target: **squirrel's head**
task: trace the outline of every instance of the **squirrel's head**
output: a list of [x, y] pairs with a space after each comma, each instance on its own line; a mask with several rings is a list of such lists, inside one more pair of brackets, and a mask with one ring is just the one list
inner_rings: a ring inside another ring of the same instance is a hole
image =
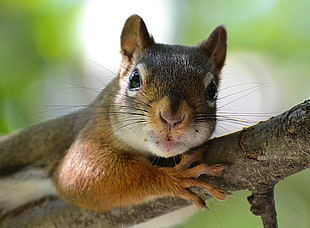
[[148, 153], [162, 157], [170, 157], [182, 153], [207, 141], [214, 130], [216, 123], [216, 111], [217, 89], [219, 82], [219, 75], [224, 63], [226, 55], [226, 32], [223, 26], [217, 27], [208, 38], [195, 47], [157, 44], [149, 34], [143, 21], [138, 15], [133, 15], [125, 23], [121, 36], [121, 42], [122, 64], [118, 79], [118, 90], [115, 99], [113, 129], [118, 138], [137, 151]]

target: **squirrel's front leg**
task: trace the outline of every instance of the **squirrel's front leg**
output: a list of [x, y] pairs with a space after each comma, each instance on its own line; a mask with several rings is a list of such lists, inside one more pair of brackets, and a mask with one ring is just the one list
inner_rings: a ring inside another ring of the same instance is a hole
[[198, 165], [191, 168], [190, 167], [193, 162], [197, 161], [197, 154], [184, 154], [179, 164], [174, 167], [170, 168], [158, 168], [166, 174], [163, 175], [167, 177], [167, 181], [171, 183], [171, 185], [166, 185], [167, 187], [168, 194], [172, 196], [178, 196], [191, 201], [199, 207], [201, 208], [206, 207], [205, 201], [195, 194], [188, 189], [195, 186], [199, 187], [203, 189], [209, 193], [218, 200], [226, 200], [227, 192], [221, 189], [217, 188], [212, 184], [208, 182], [199, 180], [196, 178], [204, 174], [217, 176], [223, 174], [224, 166], [218, 164], [210, 166], [203, 164]]
[[220, 200], [225, 199], [226, 195], [225, 191], [217, 188], [211, 184], [197, 179], [197, 177], [203, 174], [219, 175], [223, 171], [221, 167], [216, 165], [209, 167], [203, 164], [190, 168], [189, 167], [193, 160], [191, 156], [184, 156], [179, 164], [172, 168], [151, 166], [148, 161], [141, 156], [133, 154], [105, 149], [100, 149], [93, 146], [92, 147], [80, 145], [76, 148], [71, 148], [59, 166], [55, 174], [55, 180], [58, 191], [61, 197], [70, 203], [96, 211], [108, 211], [120, 207], [129, 206], [147, 201], [154, 198], [165, 196], [178, 196], [190, 200], [198, 206], [205, 207], [205, 202], [187, 188], [195, 186], [201, 187]]

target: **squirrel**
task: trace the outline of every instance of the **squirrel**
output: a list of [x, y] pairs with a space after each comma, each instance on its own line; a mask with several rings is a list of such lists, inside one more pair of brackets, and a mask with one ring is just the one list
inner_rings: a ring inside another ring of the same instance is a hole
[[[218, 200], [225, 200], [227, 192], [197, 178], [201, 175], [206, 174], [218, 176], [223, 172], [223, 165], [208, 166], [204, 164], [193, 165], [199, 158], [199, 153], [185, 153], [208, 140], [216, 126], [216, 104], [220, 73], [226, 59], [226, 29], [222, 26], [218, 26], [207, 39], [194, 47], [156, 43], [149, 33], [143, 20], [137, 14], [127, 18], [121, 34], [121, 49], [122, 61], [118, 76], [109, 83], [89, 106], [77, 112], [32, 126], [0, 138], [0, 213], [5, 213], [29, 202], [50, 195], [55, 195], [72, 204], [99, 212], [109, 211], [116, 208], [134, 205], [156, 198], [166, 196], [178, 196], [191, 201], [199, 207], [206, 207], [205, 201], [188, 189], [193, 186], [201, 187]], [[170, 158], [181, 154], [181, 161], [173, 167], [162, 167], [151, 164], [153, 157]]]

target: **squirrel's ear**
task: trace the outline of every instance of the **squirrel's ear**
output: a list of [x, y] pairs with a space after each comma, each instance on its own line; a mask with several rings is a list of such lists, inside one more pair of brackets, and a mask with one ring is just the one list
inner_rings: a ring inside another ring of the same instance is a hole
[[133, 57], [135, 53], [139, 53], [145, 49], [147, 47], [155, 43], [153, 39], [149, 34], [148, 32], [145, 24], [141, 17], [137, 15], [133, 15], [127, 19], [123, 28], [121, 36], [121, 52], [123, 56], [123, 60], [126, 59], [126, 61], [132, 62], [132, 57]]
[[216, 74], [217, 73], [219, 73], [223, 66], [225, 61], [226, 56], [227, 42], [226, 44], [227, 36], [226, 31], [224, 27], [222, 26], [218, 26], [218, 27], [214, 29], [214, 30], [208, 38], [208, 39], [203, 41], [199, 46], [210, 59], [211, 62], [212, 60], [215, 67]]

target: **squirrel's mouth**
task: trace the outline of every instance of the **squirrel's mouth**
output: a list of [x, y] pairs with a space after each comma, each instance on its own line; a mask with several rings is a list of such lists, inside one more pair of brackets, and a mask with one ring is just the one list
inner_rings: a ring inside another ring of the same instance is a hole
[[186, 146], [183, 141], [181, 135], [174, 135], [170, 134], [165, 136], [160, 134], [157, 134], [153, 131], [149, 133], [148, 138], [148, 142], [153, 144], [153, 150], [154, 148], [157, 152], [156, 154], [161, 156], [162, 157], [170, 157], [185, 152], [184, 150]]
[[176, 148], [179, 144], [178, 142], [172, 139], [169, 139], [169, 141], [166, 137], [165, 139], [161, 139], [157, 141], [156, 140], [156, 145], [158, 145], [161, 149], [168, 150], [172, 150]]

